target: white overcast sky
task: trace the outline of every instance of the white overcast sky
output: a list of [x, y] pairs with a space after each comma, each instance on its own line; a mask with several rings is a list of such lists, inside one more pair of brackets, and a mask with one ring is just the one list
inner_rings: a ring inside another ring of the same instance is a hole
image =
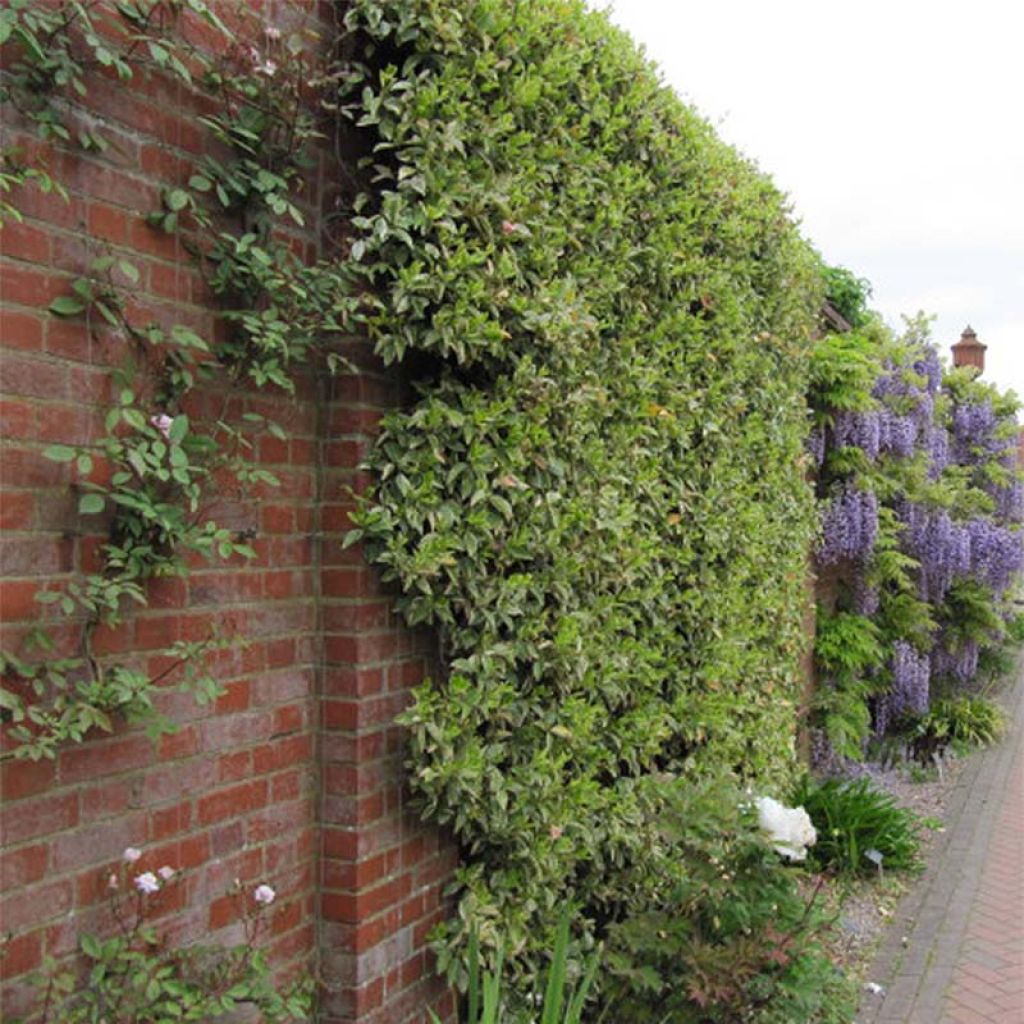
[[666, 81], [713, 124], [721, 137], [755, 161], [788, 194], [806, 235], [828, 262], [842, 264], [873, 283], [872, 304], [896, 327], [902, 315], [924, 311], [937, 316], [932, 333], [944, 355], [968, 322], [988, 346], [985, 377], [1024, 396], [1024, 5], [1020, 0], [928, 0], [863, 0], [838, 4], [827, 0], [591, 0], [636, 39], [662, 68]]

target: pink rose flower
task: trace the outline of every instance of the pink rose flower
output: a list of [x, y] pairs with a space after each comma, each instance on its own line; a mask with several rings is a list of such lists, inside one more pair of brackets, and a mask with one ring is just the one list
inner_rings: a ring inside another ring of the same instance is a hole
[[517, 223], [507, 220], [503, 220], [501, 227], [502, 232], [507, 236], [514, 234], [518, 231], [519, 227]]
[[150, 418], [150, 424], [160, 432], [165, 439], [169, 439], [169, 433], [174, 421], [172, 417], [166, 414], [161, 414]]
[[142, 894], [152, 894], [158, 892], [160, 888], [160, 884], [155, 875], [151, 872], [145, 872], [135, 878], [134, 885]]
[[127, 847], [123, 853], [123, 860], [127, 863], [133, 863], [140, 859], [142, 855], [139, 849], [132, 847]]
[[168, 881], [173, 877], [175, 873], [174, 869], [166, 865], [160, 868], [157, 873], [163, 881]]
[[266, 884], [262, 884], [254, 890], [254, 900], [258, 903], [268, 905], [273, 902], [276, 896], [275, 890]]

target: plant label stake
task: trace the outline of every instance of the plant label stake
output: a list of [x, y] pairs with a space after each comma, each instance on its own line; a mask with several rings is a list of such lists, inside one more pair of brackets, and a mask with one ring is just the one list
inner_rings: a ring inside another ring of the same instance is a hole
[[879, 880], [884, 879], [883, 861], [884, 857], [882, 853], [876, 849], [869, 849], [864, 851], [864, 856], [876, 866], [878, 870]]

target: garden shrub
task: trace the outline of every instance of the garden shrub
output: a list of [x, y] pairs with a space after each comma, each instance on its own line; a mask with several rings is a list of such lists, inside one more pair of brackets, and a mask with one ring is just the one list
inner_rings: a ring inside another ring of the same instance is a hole
[[447, 671], [418, 690], [409, 712], [411, 784], [424, 816], [451, 829], [462, 847], [457, 913], [436, 934], [439, 963], [452, 979], [464, 978], [466, 938], [474, 926], [491, 958], [502, 936], [513, 993], [534, 991], [562, 907], [575, 907], [574, 961], [616, 921], [656, 908], [673, 849], [662, 841], [647, 782], [666, 772], [695, 780], [723, 768], [780, 790], [792, 773], [806, 562], [814, 521], [805, 457], [807, 355], [823, 293], [816, 257], [801, 239], [777, 190], [664, 86], [628, 37], [576, 0], [454, 2], [450, 0], [355, 1], [346, 16], [356, 62], [341, 101], [368, 151], [371, 182], [356, 201], [349, 271], [360, 281], [367, 330], [385, 361], [406, 361], [418, 398], [387, 418], [368, 460], [375, 484], [350, 536], [401, 590], [396, 605], [407, 621], [436, 627]]
[[980, 695], [962, 695], [954, 698], [944, 698], [934, 701], [926, 714], [906, 723], [904, 733], [910, 741], [913, 753], [918, 760], [927, 763], [934, 754], [942, 754], [951, 743], [962, 748], [990, 746], [1005, 733], [1007, 719], [1005, 711], [990, 699]]
[[613, 926], [609, 940], [608, 967], [611, 974], [609, 1021], [670, 1021], [674, 1024], [751, 1021], [797, 1024], [851, 1019], [850, 986], [827, 957], [820, 941], [830, 922], [816, 903], [817, 891], [803, 892], [798, 871], [785, 868], [759, 824], [752, 802], [727, 782], [678, 780], [660, 784], [660, 838], [672, 851], [654, 906]]
[[868, 874], [877, 871], [879, 853], [883, 868], [908, 869], [918, 866], [918, 820], [913, 812], [896, 804], [892, 796], [877, 788], [866, 778], [847, 780], [831, 778], [817, 781], [806, 776], [798, 786], [792, 800], [806, 809], [818, 833], [818, 840], [809, 852], [809, 859], [821, 868], [833, 868], [845, 874]]

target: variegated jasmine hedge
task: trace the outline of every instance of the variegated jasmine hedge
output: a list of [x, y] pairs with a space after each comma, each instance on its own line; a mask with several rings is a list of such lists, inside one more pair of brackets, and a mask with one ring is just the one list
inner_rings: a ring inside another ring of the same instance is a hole
[[347, 15], [359, 60], [348, 84], [348, 111], [371, 152], [373, 187], [361, 198], [352, 250], [373, 340], [388, 360], [405, 360], [418, 381], [418, 398], [389, 419], [369, 460], [377, 483], [352, 536], [400, 587], [399, 608], [408, 621], [438, 627], [448, 672], [421, 688], [404, 720], [412, 732], [412, 784], [425, 816], [453, 829], [464, 851], [456, 915], [437, 938], [441, 964], [457, 975], [468, 922], [479, 926], [486, 946], [502, 936], [517, 974], [534, 976], [563, 906], [578, 908], [578, 947], [602, 937], [608, 925], [658, 902], [673, 849], [658, 830], [666, 786], [727, 770], [768, 787], [785, 783], [793, 767], [806, 567], [815, 514], [802, 445], [807, 429], [808, 348], [821, 298], [817, 260], [792, 223], [783, 196], [668, 90], [628, 38], [579, 2], [407, 0], [385, 4], [358, 0]]

